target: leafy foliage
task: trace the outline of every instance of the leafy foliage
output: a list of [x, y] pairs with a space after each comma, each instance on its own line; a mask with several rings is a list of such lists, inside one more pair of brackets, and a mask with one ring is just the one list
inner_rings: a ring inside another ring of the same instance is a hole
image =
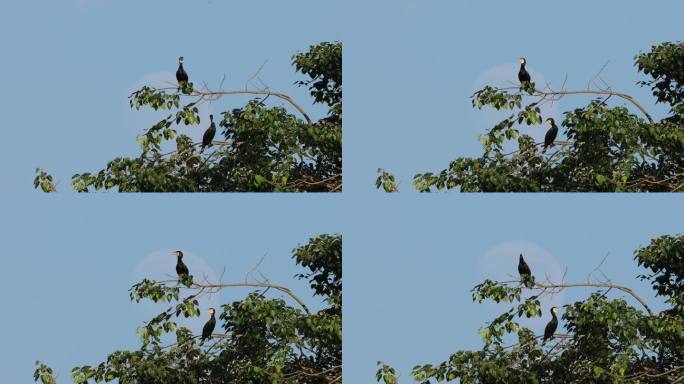
[[379, 360], [377, 364], [379, 368], [376, 373], [376, 381], [380, 382], [382, 380], [386, 384], [397, 384], [397, 377], [396, 370], [390, 366], [385, 364], [380, 361]]
[[[684, 100], [684, 44], [677, 43], [666, 42], [652, 47], [651, 52], [637, 56], [636, 63], [639, 71], [651, 76], [653, 80], [643, 81], [639, 83], [651, 87], [654, 95], [660, 103], [667, 103], [674, 108], [681, 105]], [[682, 114], [678, 115], [681, 123]]]
[[659, 296], [667, 297], [667, 302], [673, 306], [673, 313], [684, 317], [684, 238], [680, 237], [664, 236], [652, 241], [650, 245], [639, 250], [635, 256], [640, 266], [650, 269], [651, 273], [639, 276], [642, 280], [646, 280], [650, 281], [653, 288]]
[[43, 384], [56, 384], [57, 382], [54, 376], [52, 369], [39, 361], [36, 361], [35, 365], [37, 367], [34, 373], [34, 380], [36, 383], [39, 379]]
[[[478, 158], [460, 157], [451, 162], [447, 168], [438, 173], [427, 172], [415, 175], [413, 182], [416, 189], [422, 192], [456, 189], [465, 192], [489, 192], [500, 191], [523, 192], [566, 191], [684, 191], [684, 58], [684, 43], [663, 43], [652, 47], [651, 52], [639, 54], [635, 59], [638, 70], [653, 78], [638, 84], [651, 87], [658, 102], [671, 104], [670, 116], [655, 122], [632, 97], [608, 89], [571, 92], [535, 89], [533, 83], [524, 88], [500, 89], [487, 86], [472, 95], [473, 108], [491, 107], [497, 110], [510, 110], [511, 114], [481, 136], [483, 155]], [[565, 112], [561, 126], [568, 141], [559, 141], [547, 152], [541, 150], [542, 143], [535, 143], [532, 137], [522, 132], [520, 127], [540, 124], [546, 119], [541, 114], [541, 105], [571, 94], [591, 94], [597, 97], [586, 106]], [[638, 115], [623, 106], [611, 106], [607, 103], [610, 98], [623, 100], [638, 110]], [[507, 142], [517, 143], [517, 150], [505, 154], [504, 147]], [[389, 175], [380, 171], [379, 181], [389, 180]], [[384, 187], [393, 183], [379, 182], [376, 187]]]
[[[213, 339], [197, 343], [198, 338], [190, 329], [177, 325], [177, 318], [200, 317], [199, 297], [211, 290], [207, 286], [189, 281], [186, 287], [173, 282], [159, 282], [145, 279], [130, 289], [131, 301], [149, 300], [156, 303], [170, 303], [169, 307], [138, 329], [142, 346], [136, 351], [121, 350], [113, 352], [101, 364], [76, 367], [72, 370], [72, 381], [77, 383], [117, 381], [122, 384], [155, 383], [159, 384], [210, 383], [281, 383], [285, 384], [341, 382], [342, 346], [341, 302], [342, 288], [341, 274], [342, 240], [341, 235], [323, 235], [310, 239], [309, 243], [293, 250], [293, 259], [308, 271], [296, 276], [309, 281], [315, 294], [323, 297], [330, 306], [313, 315], [304, 305], [291, 306], [282, 298], [267, 299], [264, 291], [253, 291], [242, 300], [222, 305]], [[57, 383], [51, 369], [38, 361], [33, 381], [49, 384]], [[269, 290], [277, 286], [261, 285]], [[167, 345], [169, 338], [174, 338], [175, 342]], [[286, 288], [280, 287], [282, 292], [291, 292]]]
[[389, 173], [383, 169], [379, 168], [378, 173], [379, 175], [376, 180], [376, 189], [382, 187], [385, 192], [398, 192], [398, 187], [394, 176]]
[[[327, 116], [314, 122], [290, 96], [268, 90], [220, 91], [203, 91], [194, 88], [191, 81], [182, 87], [161, 89], [145, 86], [130, 95], [130, 106], [135, 109], [150, 108], [156, 111], [169, 111], [168, 115], [137, 138], [142, 151], [137, 158], [121, 157], [111, 160], [104, 169], [94, 173], [87, 172], [76, 174], [71, 178], [73, 190], [84, 192], [115, 189], [122, 192], [208, 192], [212, 191], [257, 192], [285, 191], [290, 192], [325, 192], [340, 191], [342, 187], [341, 169], [342, 165], [342, 46], [340, 42], [332, 43], [324, 42], [310, 47], [308, 52], [294, 54], [292, 60], [296, 70], [310, 77], [295, 84], [308, 87], [315, 102], [329, 107]], [[177, 127], [182, 124], [204, 130], [199, 114], [199, 104], [232, 94], [254, 94], [259, 95], [242, 107], [224, 111], [217, 128], [219, 134], [210, 149], [202, 153], [189, 136], [177, 133]], [[297, 110], [297, 114], [292, 114], [283, 106], [270, 107], [265, 103], [268, 98], [280, 99]], [[163, 154], [162, 147], [165, 142], [175, 143], [175, 151]], [[45, 180], [47, 176], [41, 173], [36, 180]]]
[[52, 192], [56, 192], [56, 186], [54, 183], [52, 176], [47, 173], [43, 170], [39, 168], [36, 168], [36, 176], [34, 180], [34, 188], [40, 187], [42, 191], [48, 193]]
[[[509, 309], [483, 327], [480, 331], [484, 344], [481, 350], [464, 350], [455, 352], [445, 362], [415, 366], [410, 375], [419, 383], [456, 382], [464, 384], [529, 383], [672, 383], [684, 381], [684, 319], [680, 307], [684, 296], [681, 283], [684, 278], [682, 271], [684, 236], [662, 236], [651, 241], [650, 245], [636, 250], [635, 257], [637, 263], [649, 269], [654, 273], [640, 277], [651, 281], [657, 295], [664, 296], [674, 308], [654, 315], [646, 305], [633, 306], [624, 297], [609, 299], [608, 294], [619, 286], [597, 285], [597, 290], [584, 299], [564, 306], [562, 312], [564, 333], [558, 330], [554, 338], [545, 345], [540, 343], [534, 330], [519, 325], [516, 319], [542, 316], [539, 297], [555, 293], [554, 289], [569, 289], [572, 285], [550, 287], [536, 282], [530, 297], [525, 297], [522, 291], [527, 289], [522, 282], [499, 282], [487, 280], [473, 289], [473, 300], [479, 302], [487, 300], [512, 305]], [[397, 373], [390, 365], [380, 362], [375, 380], [390, 384], [397, 383]], [[506, 336], [518, 339], [514, 345], [504, 345]]]
[[341, 238], [337, 236], [323, 235], [313, 239], [308, 244], [295, 250], [293, 257], [297, 260], [297, 263], [310, 270], [308, 273], [297, 274], [297, 278], [309, 280], [310, 284], [316, 295], [325, 297], [332, 309], [337, 313], [341, 313], [342, 301], [342, 257]]
[[310, 80], [299, 81], [297, 84], [306, 86], [310, 89], [312, 97], [314, 97], [316, 103], [324, 103], [330, 106], [330, 116], [341, 117], [342, 107], [342, 46], [338, 43], [329, 43], [325, 42], [315, 46], [311, 46], [309, 52], [293, 56], [293, 59], [296, 70], [309, 76]]

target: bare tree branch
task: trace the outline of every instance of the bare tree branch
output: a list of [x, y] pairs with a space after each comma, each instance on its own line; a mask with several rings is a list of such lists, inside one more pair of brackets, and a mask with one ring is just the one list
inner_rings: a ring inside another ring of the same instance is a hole
[[[545, 91], [534, 89], [530, 96], [535, 96], [544, 99], [548, 97], [553, 97], [549, 100], [558, 100], [562, 97], [568, 95], [589, 94], [613, 96], [621, 98], [632, 104], [643, 113], [650, 123], [654, 122], [652, 118], [645, 108], [640, 105], [633, 97], [624, 93], [615, 92], [611, 90], [595, 90], [589, 89], [577, 91], [555, 91], [551, 90]], [[519, 90], [520, 86], [512, 87], [500, 88], [503, 90]]]
[[647, 311], [650, 315], [654, 315], [646, 302], [631, 289], [623, 286], [607, 283], [585, 283], [563, 284], [549, 284], [535, 283], [535, 287], [543, 290], [548, 289], [563, 289], [577, 287], [596, 287], [616, 289], [626, 293], [630, 295], [640, 303]]
[[282, 292], [288, 295], [300, 305], [308, 315], [310, 312], [308, 308], [304, 302], [288, 288], [283, 286], [267, 283], [260, 283], [244, 282], [242, 283], [229, 283], [211, 284], [207, 284], [193, 283], [191, 287], [197, 289], [219, 289], [231, 287], [249, 287], [272, 288]]

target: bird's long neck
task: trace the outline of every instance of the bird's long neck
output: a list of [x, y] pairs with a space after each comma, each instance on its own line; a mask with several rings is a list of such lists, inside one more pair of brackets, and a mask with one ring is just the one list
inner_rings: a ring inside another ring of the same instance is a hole
[[552, 320], [555, 321], [557, 321], [557, 317], [555, 312], [551, 311], [552, 316]]
[[179, 62], [179, 69], [183, 69], [183, 63], [181, 62]]
[[521, 63], [520, 68], [521, 70], [525, 70], [525, 63]]

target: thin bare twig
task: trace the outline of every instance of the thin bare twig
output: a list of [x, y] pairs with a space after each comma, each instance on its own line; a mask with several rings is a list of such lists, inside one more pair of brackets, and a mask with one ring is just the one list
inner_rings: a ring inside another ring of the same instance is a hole
[[585, 283], [563, 284], [546, 284], [536, 283], [535, 287], [542, 289], [561, 289], [577, 287], [597, 287], [617, 289], [630, 295], [640, 303], [647, 311], [650, 315], [654, 315], [646, 302], [631, 289], [626, 287], [613, 284], [605, 283]]
[[283, 286], [267, 283], [259, 283], [245, 282], [243, 283], [229, 283], [209, 284], [205, 284], [193, 283], [192, 288], [201, 289], [219, 289], [231, 287], [251, 287], [272, 288], [282, 292], [288, 295], [300, 305], [308, 315], [310, 312], [308, 308], [304, 302], [288, 288]]
[[[551, 100], [558, 100], [560, 97], [568, 95], [589, 94], [615, 96], [624, 99], [632, 104], [643, 113], [650, 123], [653, 123], [653, 120], [649, 113], [631, 96], [623, 93], [616, 92], [609, 90], [594, 90], [590, 89], [577, 91], [554, 91], [552, 90], [546, 91], [534, 89], [530, 96], [543, 97], [552, 97], [556, 96], [557, 98]], [[501, 88], [505, 90], [519, 90], [520, 86], [516, 87]]]

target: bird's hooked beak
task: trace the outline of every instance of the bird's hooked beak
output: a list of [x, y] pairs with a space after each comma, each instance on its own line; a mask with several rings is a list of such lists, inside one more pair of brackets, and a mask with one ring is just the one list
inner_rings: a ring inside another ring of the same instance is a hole
[[519, 59], [520, 64], [526, 64], [526, 59], [522, 57]]
[[213, 315], [215, 313], [215, 309], [213, 308], [209, 308], [208, 311], [209, 314]]
[[557, 307], [553, 307], [552, 310], [553, 313], [556, 314], [559, 312], [559, 308]]
[[180, 57], [179, 58], [179, 63], [182, 64], [184, 63], [184, 57], [182, 56]]

